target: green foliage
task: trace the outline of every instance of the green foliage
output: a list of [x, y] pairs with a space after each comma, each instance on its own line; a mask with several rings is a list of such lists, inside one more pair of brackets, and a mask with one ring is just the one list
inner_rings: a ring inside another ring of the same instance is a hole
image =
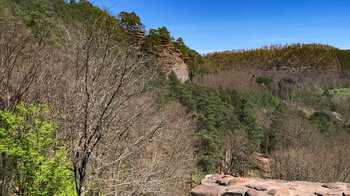
[[[51, 18], [53, 14], [48, 8], [47, 4], [42, 0], [37, 1], [31, 0], [18, 0], [11, 2], [7, 3], [7, 8], [16, 16], [23, 20], [26, 25], [32, 29], [33, 34], [37, 37], [45, 36], [48, 31], [51, 27]], [[8, 1], [10, 0], [6, 0], [4, 1]]]
[[171, 40], [170, 33], [167, 29], [167, 28], [163, 26], [164, 27], [160, 27], [157, 29], [151, 29], [149, 33], [149, 36], [160, 45], [161, 44], [163, 45], [171, 43]]
[[123, 29], [130, 31], [144, 31], [144, 25], [142, 24], [140, 19], [139, 16], [137, 16], [135, 12], [132, 12], [130, 13], [122, 11], [118, 16], [119, 21], [120, 19], [120, 24]]
[[340, 98], [345, 97], [350, 98], [350, 88], [341, 88], [337, 89], [327, 90], [328, 91], [328, 95], [336, 98]]
[[144, 47], [147, 52], [158, 55], [162, 52], [166, 45], [167, 45], [171, 44], [171, 40], [170, 33], [165, 26], [160, 28], [156, 29], [151, 29], [146, 37], [145, 43], [143, 47]]
[[2, 167], [6, 170], [1, 172], [1, 178], [3, 182], [9, 182], [13, 181], [13, 184], [2, 184], [2, 186], [11, 186], [11, 188], [18, 187], [18, 195], [74, 195], [74, 187], [72, 184], [72, 172], [68, 169], [70, 164], [63, 146], [56, 142], [53, 136], [53, 133], [57, 126], [52, 122], [45, 120], [45, 116], [50, 110], [44, 105], [37, 106], [22, 104], [16, 107], [16, 112], [12, 113], [4, 111], [0, 111], [0, 151], [3, 155], [2, 159], [8, 163]]
[[109, 14], [107, 10], [103, 10], [95, 6], [93, 6], [93, 4], [88, 1], [80, 1], [79, 3], [70, 5], [66, 4], [67, 8], [67, 12], [66, 10], [67, 15], [65, 18], [67, 23], [70, 23], [75, 21], [85, 25], [88, 28], [93, 28], [96, 23], [103, 24], [105, 24], [100, 26], [103, 27], [107, 30], [110, 28], [114, 28], [114, 26], [119, 24], [119, 22], [116, 17], [113, 16]]
[[199, 55], [196, 51], [192, 50], [190, 50], [190, 54], [189, 57], [186, 62], [189, 68], [188, 71], [189, 77], [191, 81], [193, 80], [194, 76], [198, 74], [199, 73], [203, 73], [207, 72], [206, 67], [204, 64], [204, 62], [201, 55]]
[[346, 125], [345, 124], [345, 129], [349, 134], [350, 132], [350, 123]]
[[267, 87], [265, 87], [265, 91], [261, 92], [246, 91], [242, 91], [242, 92], [246, 97], [248, 100], [252, 100], [250, 101], [257, 106], [262, 107], [270, 107], [274, 108], [278, 106], [279, 102], [279, 98], [272, 93]]
[[343, 69], [348, 71], [349, 69], [350, 71], [350, 50], [336, 50], [336, 53], [341, 65]]
[[154, 55], [159, 55], [164, 49], [174, 47], [179, 49], [189, 67], [189, 75], [191, 79], [198, 73], [204, 71], [204, 62], [200, 54], [186, 46], [181, 38], [174, 42], [167, 28], [163, 27], [156, 29], [151, 29], [145, 39], [143, 40], [146, 33], [145, 27], [141, 22], [140, 17], [134, 12], [129, 13], [123, 11], [116, 17], [112, 16], [107, 10], [100, 9], [88, 1], [71, 1], [68, 3], [63, 0], [52, 0], [48, 1], [40, 0], [18, 0], [14, 1], [8, 0], [3, 0], [4, 7], [8, 8], [16, 16], [23, 20], [26, 25], [30, 27], [35, 37], [41, 37], [46, 36], [56, 45], [62, 45], [62, 40], [65, 39], [64, 34], [67, 29], [73, 29], [77, 26], [83, 26], [88, 30], [94, 31], [95, 24], [98, 24], [106, 33], [110, 33], [112, 28], [115, 36], [121, 44], [126, 46], [138, 43], [143, 43], [142, 50]]
[[264, 153], [268, 153], [272, 152], [275, 148], [277, 142], [276, 137], [276, 135], [279, 129], [283, 129], [284, 123], [285, 125], [285, 120], [288, 119], [288, 114], [292, 113], [291, 112], [288, 107], [284, 102], [279, 102], [272, 114], [271, 119], [271, 127], [265, 131], [264, 136], [263, 142], [261, 144], [261, 148]]
[[174, 42], [173, 43], [174, 47], [180, 50], [183, 55], [188, 56], [190, 51], [189, 47], [185, 45], [185, 44], [182, 38], [181, 37], [179, 38]]
[[248, 67], [261, 69], [264, 70], [269, 70], [273, 69], [280, 70], [297, 69], [301, 70], [318, 69], [318, 68], [323, 69], [331, 66], [335, 67], [338, 63], [335, 55], [336, 48], [327, 45], [319, 44], [305, 44], [295, 43], [297, 44], [285, 45], [277, 45], [265, 46], [261, 48], [248, 50], [236, 50], [221, 52], [216, 52], [205, 55], [203, 59], [214, 61], [224, 68]]
[[278, 83], [278, 93], [279, 98], [284, 99], [288, 99], [292, 100], [296, 98], [298, 98], [298, 93], [300, 93], [300, 91], [298, 91], [300, 86], [298, 85], [296, 81], [290, 78], [282, 78]]
[[273, 78], [265, 76], [257, 76], [255, 80], [258, 84], [261, 84], [268, 85], [274, 81]]
[[2, 22], [6, 19], [5, 14], [5, 10], [6, 12], [5, 8], [8, 7], [6, 3], [8, 3], [4, 1], [0, 1], [0, 22]]
[[[51, 14], [47, 7], [47, 6], [44, 2], [40, 1], [39, 2], [30, 7], [29, 12], [29, 18], [27, 22], [28, 26], [42, 25], [46, 24], [45, 23], [45, 20], [50, 17]], [[42, 23], [43, 23], [45, 24], [41, 24]]]
[[288, 83], [289, 84], [296, 85], [297, 83], [294, 79], [290, 78], [284, 78], [279, 81], [281, 82]]
[[191, 50], [188, 46], [185, 45], [182, 38], [178, 38], [175, 42], [166, 27], [162, 27], [157, 29], [151, 29], [146, 37], [145, 44], [144, 42], [143, 48], [148, 52], [155, 55], [159, 55], [164, 49], [168, 48], [168, 49], [173, 47], [177, 49], [181, 54], [184, 61], [188, 66], [188, 74], [191, 81], [197, 73], [201, 73], [206, 72], [206, 70], [202, 56], [197, 52], [195, 50]]
[[314, 123], [319, 129], [321, 132], [327, 136], [332, 136], [333, 134], [331, 129], [333, 124], [332, 120], [331, 120], [329, 115], [323, 112], [316, 112], [310, 117], [310, 121]]
[[174, 42], [173, 43], [174, 47], [180, 50], [181, 54], [182, 54], [186, 64], [188, 65], [189, 69], [188, 68], [189, 76], [190, 80], [193, 81], [192, 80], [196, 74], [206, 72], [206, 67], [205, 69], [204, 61], [202, 57], [199, 53], [194, 50], [191, 50], [188, 46], [187, 47], [183, 41], [184, 40], [180, 37]]
[[155, 29], [151, 29], [149, 33], [146, 37], [146, 39], [145, 43], [143, 47], [144, 47], [146, 51], [152, 54], [156, 54], [156, 55], [160, 54], [161, 51], [163, 51], [163, 45], [162, 47], [160, 39]]
[[199, 157], [198, 165], [205, 173], [216, 171], [223, 156], [222, 147], [227, 135], [234, 137], [235, 132], [238, 130], [243, 130], [251, 142], [250, 144], [254, 150], [258, 150], [259, 144], [262, 138], [262, 129], [253, 116], [250, 111], [251, 105], [244, 95], [234, 90], [225, 90], [221, 89], [217, 90], [206, 87], [197, 86], [189, 82], [182, 84], [177, 79], [175, 74], [171, 73], [169, 77], [169, 94], [172, 98], [177, 99], [186, 107], [189, 114], [198, 119], [198, 126], [196, 135], [197, 141], [196, 141]]
[[[18, 0], [14, 1], [10, 0], [3, 0], [6, 9], [10, 11], [15, 16], [22, 20], [31, 31], [37, 39], [47, 38], [55, 44], [57, 45], [61, 45], [64, 38], [63, 33], [69, 29], [71, 34], [76, 26], [83, 26], [87, 29], [91, 29], [97, 22], [103, 29], [107, 31], [117, 26], [119, 27], [119, 20], [115, 17], [109, 14], [107, 10], [103, 10], [95, 6], [88, 1], [79, 1], [79, 3], [72, 2], [69, 4], [64, 0], [52, 0], [48, 1], [42, 0]], [[120, 30], [114, 33], [122, 34]]]
[[220, 147], [221, 147], [220, 142], [220, 133], [218, 133], [216, 129], [212, 128], [210, 129], [212, 130], [204, 129], [200, 130], [197, 134], [198, 139], [200, 143], [201, 144], [196, 147], [198, 148], [202, 151], [202, 155], [199, 157], [198, 164], [199, 168], [206, 173], [214, 171], [214, 169], [217, 165], [219, 160], [223, 159], [223, 155], [222, 155]]

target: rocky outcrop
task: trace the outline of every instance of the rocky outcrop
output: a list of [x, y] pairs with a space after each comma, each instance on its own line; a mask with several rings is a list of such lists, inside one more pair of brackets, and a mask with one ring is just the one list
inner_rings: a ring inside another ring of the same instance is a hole
[[235, 177], [228, 175], [221, 175], [216, 174], [212, 175], [207, 175], [206, 178], [201, 181], [201, 184], [190, 191], [190, 196], [275, 196], [289, 196], [287, 195], [296, 196], [350, 196], [350, 184], [337, 182], [335, 183], [321, 183], [315, 182], [293, 181], [278, 180], [255, 178], [251, 178]]
[[186, 65], [180, 52], [174, 48], [172, 49], [168, 49], [163, 51], [162, 58], [162, 62], [167, 68], [167, 77], [171, 72], [173, 70], [177, 77], [182, 83], [188, 80], [189, 80], [188, 71], [188, 66]]
[[[162, 40], [160, 41], [161, 47], [160, 46], [162, 52], [159, 55], [160, 64], [164, 67], [165, 67], [167, 77], [173, 70], [177, 77], [182, 83], [188, 80], [189, 80], [188, 71], [188, 67], [186, 63], [184, 62], [188, 59], [181, 53], [181, 51], [173, 46], [173, 44], [166, 40]], [[136, 30], [130, 31], [126, 30], [126, 34], [127, 34], [133, 47], [138, 50], [140, 49], [145, 52], [147, 51], [147, 48], [141, 48], [146, 46], [148, 46], [143, 44], [146, 42], [145, 32]]]
[[178, 78], [181, 82], [185, 82], [185, 81], [189, 80], [188, 72], [188, 68], [186, 64], [181, 60], [183, 59], [177, 59], [171, 68], [172, 72], [173, 70], [174, 72]]

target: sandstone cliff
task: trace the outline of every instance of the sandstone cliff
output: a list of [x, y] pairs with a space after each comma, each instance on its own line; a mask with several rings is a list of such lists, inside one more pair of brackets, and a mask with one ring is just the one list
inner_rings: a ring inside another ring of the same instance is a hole
[[164, 50], [162, 54], [162, 59], [163, 65], [164, 63], [167, 68], [167, 77], [171, 72], [173, 70], [177, 77], [182, 83], [188, 80], [189, 80], [188, 71], [188, 66], [186, 65], [182, 56], [181, 53], [171, 46], [170, 46]]

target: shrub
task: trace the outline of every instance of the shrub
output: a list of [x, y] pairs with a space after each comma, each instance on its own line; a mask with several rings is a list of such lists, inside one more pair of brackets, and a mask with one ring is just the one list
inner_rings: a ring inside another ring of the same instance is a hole
[[310, 117], [310, 121], [314, 123], [319, 129], [322, 133], [328, 136], [332, 136], [331, 127], [333, 124], [329, 115], [323, 112], [316, 112]]
[[261, 84], [268, 85], [274, 81], [273, 78], [266, 76], [257, 76], [255, 80], [258, 84]]
[[0, 111], [0, 151], [2, 154], [2, 168], [6, 169], [1, 171], [1, 181], [6, 183], [1, 183], [1, 188], [8, 187], [8, 190], [17, 190], [20, 195], [74, 195], [74, 187], [72, 184], [72, 173], [68, 168], [70, 164], [63, 146], [54, 139], [53, 133], [57, 125], [45, 119], [45, 115], [50, 110], [44, 105], [37, 106], [22, 104], [16, 107], [16, 112], [12, 113], [4, 111]]
[[283, 81], [283, 82], [295, 85], [298, 83], [293, 79], [291, 78], [284, 78], [280, 80]]
[[344, 70], [350, 70], [350, 50], [337, 50], [336, 53], [341, 65]]

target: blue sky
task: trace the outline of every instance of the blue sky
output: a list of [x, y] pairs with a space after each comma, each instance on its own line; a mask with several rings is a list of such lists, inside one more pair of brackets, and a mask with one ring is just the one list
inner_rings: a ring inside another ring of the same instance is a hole
[[191, 48], [196, 50], [201, 54], [210, 52], [237, 49], [258, 48], [265, 45], [275, 44], [298, 43], [320, 43], [327, 44], [343, 49], [350, 49], [350, 0], [93, 0], [95, 5], [109, 9], [112, 14], [117, 15], [120, 11], [135, 12], [140, 16], [142, 22], [146, 25], [147, 29], [166, 26], [171, 33], [175, 38], [182, 37], [187, 45]]

